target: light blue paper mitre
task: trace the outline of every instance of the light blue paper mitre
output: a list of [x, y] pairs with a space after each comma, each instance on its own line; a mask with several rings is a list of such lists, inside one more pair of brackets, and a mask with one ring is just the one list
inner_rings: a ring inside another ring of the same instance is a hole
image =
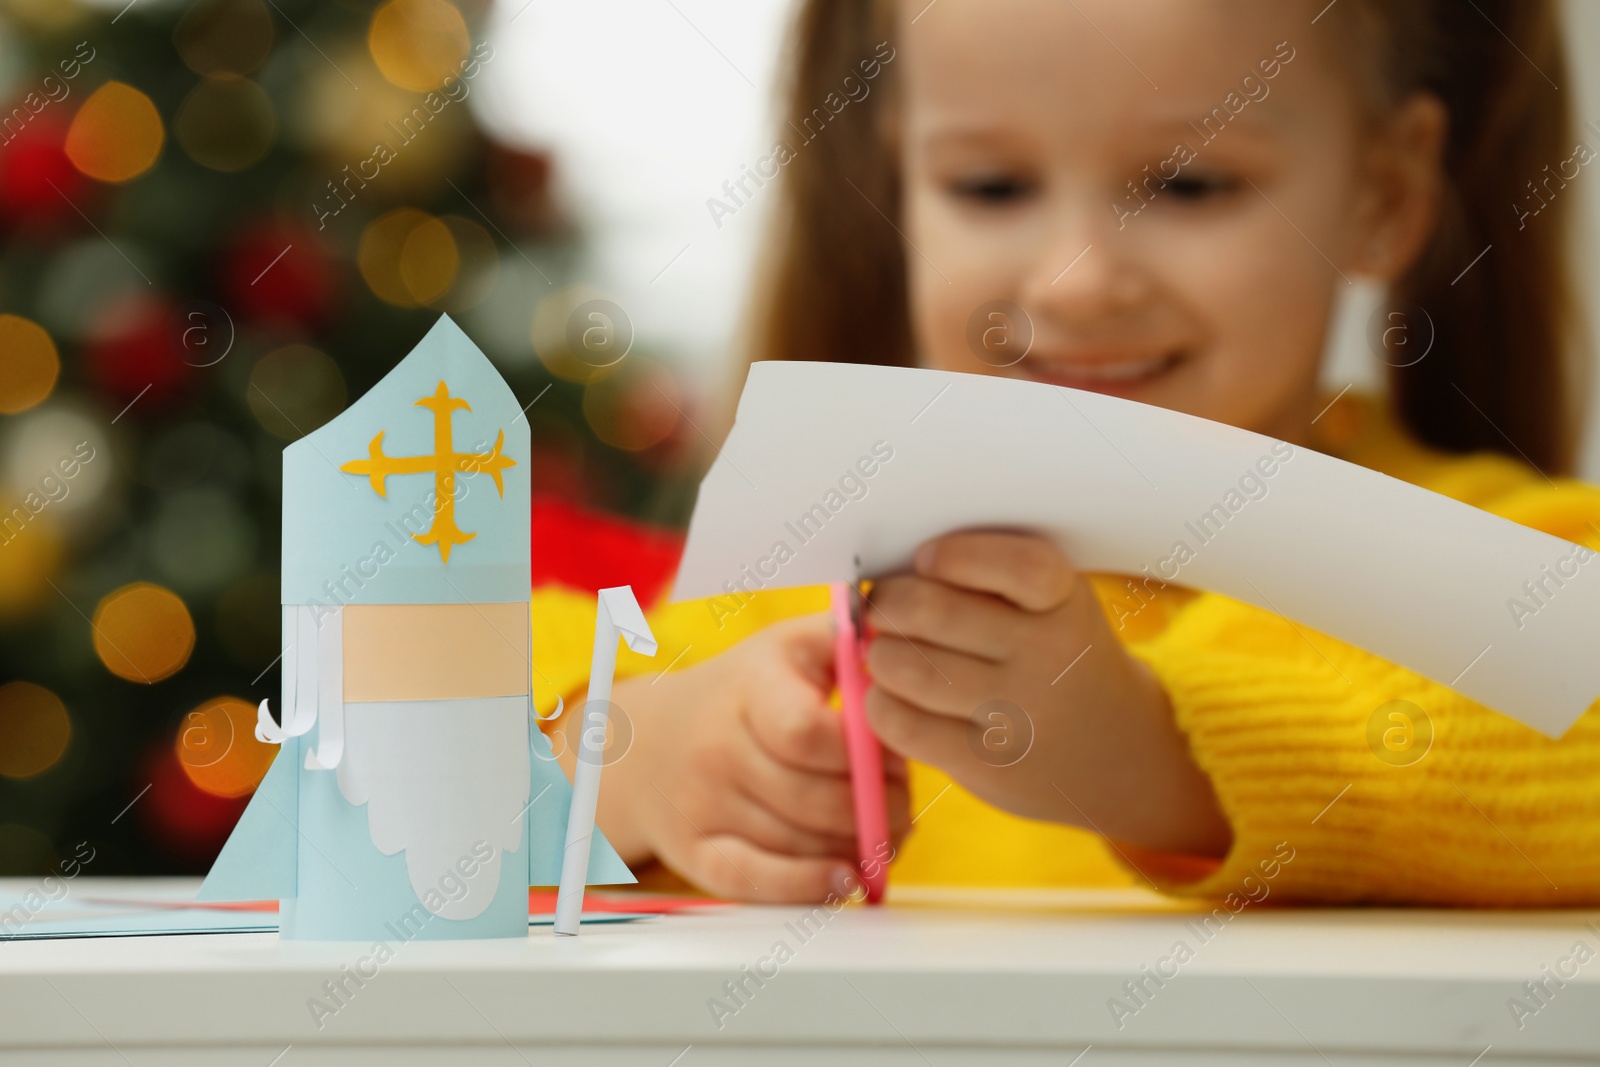
[[[442, 316], [406, 358], [336, 419], [284, 449], [282, 604], [343, 603], [378, 604], [526, 602], [530, 588], [530, 431], [516, 397], [489, 360], [448, 316]], [[436, 514], [445, 485], [453, 487], [453, 506]]]

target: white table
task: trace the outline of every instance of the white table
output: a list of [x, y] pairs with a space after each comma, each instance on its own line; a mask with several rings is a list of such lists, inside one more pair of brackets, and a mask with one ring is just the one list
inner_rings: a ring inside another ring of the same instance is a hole
[[[1600, 1062], [1600, 958], [1591, 959], [1518, 1030], [1507, 1002], [1583, 942], [1600, 952], [1600, 913], [1246, 909], [1204, 943], [1190, 924], [1199, 917], [1140, 892], [990, 892], [902, 894], [890, 907], [821, 912], [815, 932], [799, 937], [804, 907], [732, 907], [587, 929], [579, 938], [556, 939], [546, 927], [512, 941], [404, 944], [318, 1028], [307, 1001], [372, 951], [370, 944], [282, 942], [274, 935], [249, 934], [0, 943], [0, 1063], [4, 1065], [277, 1065], [619, 1064], [666, 1067], [759, 1063], [1148, 1065], [1361, 1064], [1489, 1065]], [[1107, 1002], [1146, 965], [1154, 967], [1182, 939], [1194, 955], [1118, 1028]], [[736, 1005], [723, 987], [748, 967], [772, 974], [719, 1026], [707, 1001]], [[73, 882], [73, 894], [125, 895], [138, 887], [85, 877]], [[781, 940], [793, 958], [764, 963]], [[0, 882], [7, 895], [27, 883]]]

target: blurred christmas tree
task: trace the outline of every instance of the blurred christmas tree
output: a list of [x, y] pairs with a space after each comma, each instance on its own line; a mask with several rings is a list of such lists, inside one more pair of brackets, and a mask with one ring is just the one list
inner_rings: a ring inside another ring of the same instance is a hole
[[0, 874], [42, 873], [89, 841], [94, 874], [204, 871], [274, 753], [252, 737], [256, 702], [278, 692], [279, 451], [336, 415], [410, 349], [442, 311], [456, 316], [524, 400], [534, 436], [534, 491], [663, 521], [681, 520], [685, 494], [683, 400], [670, 372], [635, 348], [625, 314], [571, 278], [577, 239], [549, 198], [550, 159], [486, 139], [475, 120], [473, 92], [497, 56], [484, 34], [488, 4], [401, 0], [380, 4], [239, 0], [85, 8], [58, 0], [14, 0], [0, 21], [0, 187], [0, 679]]

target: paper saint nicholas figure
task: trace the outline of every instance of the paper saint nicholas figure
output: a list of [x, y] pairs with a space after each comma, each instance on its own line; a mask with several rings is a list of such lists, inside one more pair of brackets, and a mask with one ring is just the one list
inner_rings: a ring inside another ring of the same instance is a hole
[[[530, 634], [530, 432], [516, 397], [487, 359], [448, 317], [442, 317], [409, 355], [338, 418], [286, 448], [283, 460], [283, 688], [276, 719], [264, 702], [256, 735], [282, 747], [208, 877], [199, 900], [279, 899], [283, 938], [391, 940], [527, 936], [527, 887], [558, 884], [571, 791], [533, 712]], [[632, 883], [634, 877], [598, 833], [587, 869], [589, 884]]]

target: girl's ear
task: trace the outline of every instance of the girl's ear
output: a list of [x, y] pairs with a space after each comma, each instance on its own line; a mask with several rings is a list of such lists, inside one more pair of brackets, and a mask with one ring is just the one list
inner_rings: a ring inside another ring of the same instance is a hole
[[1402, 102], [1372, 134], [1367, 163], [1367, 187], [1358, 216], [1366, 247], [1357, 247], [1353, 265], [1356, 271], [1386, 283], [1398, 279], [1414, 264], [1431, 238], [1437, 224], [1444, 187], [1443, 156], [1449, 118], [1444, 103], [1431, 93], [1417, 92]]

